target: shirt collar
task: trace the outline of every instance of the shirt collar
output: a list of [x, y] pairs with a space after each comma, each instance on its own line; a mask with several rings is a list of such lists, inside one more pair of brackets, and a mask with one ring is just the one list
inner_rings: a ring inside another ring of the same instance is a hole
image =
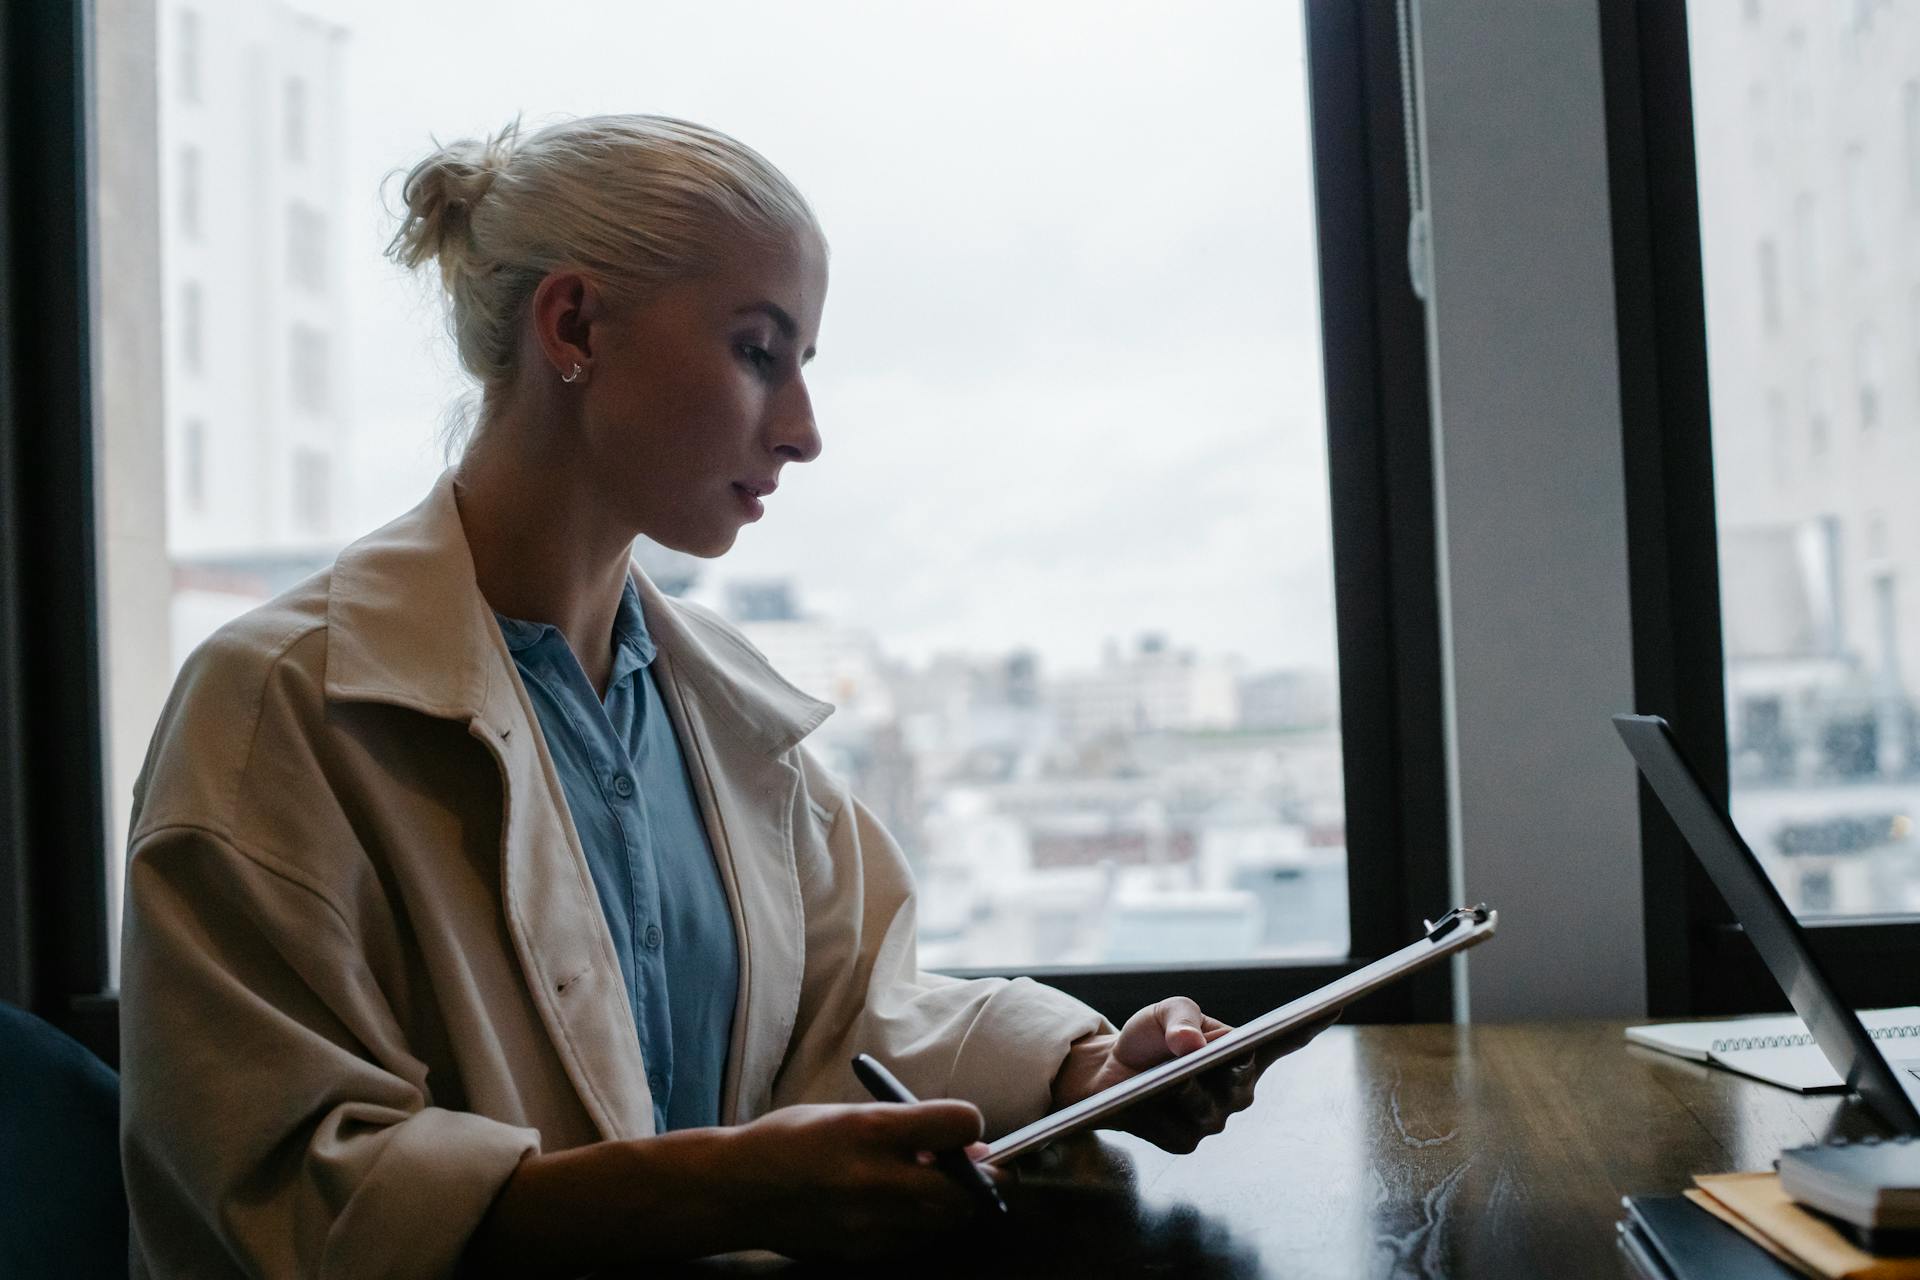
[[[650, 665], [657, 655], [657, 647], [647, 629], [637, 590], [632, 577], [623, 578], [623, 588], [612, 628], [613, 661], [608, 681], [608, 689], [617, 686], [632, 673]], [[565, 643], [552, 624], [516, 619], [496, 611], [495, 616], [508, 649], [518, 657], [551, 635], [561, 644]]]
[[614, 659], [609, 685], [616, 685], [628, 675], [651, 664], [657, 655], [657, 647], [647, 628], [636, 587], [632, 577], [627, 575], [613, 627]]
[[509, 651], [517, 655], [535, 645], [550, 631], [556, 630], [549, 624], [526, 621], [510, 617], [496, 611], [494, 615]]

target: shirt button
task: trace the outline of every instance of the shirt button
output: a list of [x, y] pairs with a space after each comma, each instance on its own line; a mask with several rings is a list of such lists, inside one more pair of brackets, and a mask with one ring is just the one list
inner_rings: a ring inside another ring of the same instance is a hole
[[648, 1081], [650, 1091], [657, 1097], [666, 1093], [665, 1081], [659, 1073], [649, 1074]]
[[645, 935], [645, 943], [648, 948], [657, 949], [662, 943], [662, 932], [658, 925], [650, 925], [647, 928]]
[[634, 785], [629, 775], [623, 773], [615, 776], [613, 780], [613, 786], [616, 793], [623, 798], [630, 798], [634, 792]]

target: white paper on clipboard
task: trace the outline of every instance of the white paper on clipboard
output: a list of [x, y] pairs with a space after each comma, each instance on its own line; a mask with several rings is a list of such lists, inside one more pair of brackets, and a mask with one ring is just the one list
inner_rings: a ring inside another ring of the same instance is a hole
[[1357, 1000], [1447, 956], [1480, 943], [1494, 934], [1499, 914], [1483, 906], [1457, 909], [1429, 924], [1429, 935], [1325, 986], [1239, 1026], [1200, 1049], [1154, 1067], [1006, 1135], [991, 1144], [983, 1163], [999, 1165], [1069, 1134], [1084, 1129], [1190, 1077], [1238, 1057], [1287, 1032], [1312, 1024]]

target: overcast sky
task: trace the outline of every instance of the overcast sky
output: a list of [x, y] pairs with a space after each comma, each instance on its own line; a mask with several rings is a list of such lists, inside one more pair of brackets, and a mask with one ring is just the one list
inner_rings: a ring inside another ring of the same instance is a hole
[[1290, 3], [920, 3], [520, 4], [305, 0], [298, 6], [347, 27], [346, 258], [352, 313], [356, 528], [368, 528], [412, 504], [441, 466], [433, 433], [461, 384], [430, 293], [379, 258], [393, 223], [378, 203], [378, 182], [443, 140], [496, 129], [519, 112], [533, 125], [557, 115], [636, 110], [686, 116], [727, 130], [766, 154], [811, 198], [833, 246], [832, 279], [812, 385], [826, 447], [819, 462], [792, 471], [766, 513], [710, 576], [793, 576], [808, 609], [869, 629], [896, 654], [1036, 647], [1054, 667], [1091, 664], [1103, 640], [1163, 629], [1179, 644], [1265, 666], [1332, 663], [1331, 572], [1300, 14]]

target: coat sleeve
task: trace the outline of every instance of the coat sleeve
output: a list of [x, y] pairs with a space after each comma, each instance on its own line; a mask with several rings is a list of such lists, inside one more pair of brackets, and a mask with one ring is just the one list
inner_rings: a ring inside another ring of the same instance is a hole
[[198, 827], [164, 827], [143, 835], [131, 858], [127, 880], [122, 963], [123, 1157], [136, 1249], [153, 1275], [203, 1274], [207, 1258], [230, 1258], [235, 1275], [441, 1277], [452, 1273], [467, 1240], [520, 1160], [538, 1149], [538, 1132], [431, 1105], [425, 1066], [408, 1052], [396, 1013], [377, 986], [344, 917], [297, 869]]
[[813, 1101], [869, 1101], [850, 1069], [851, 1056], [864, 1051], [879, 1057], [921, 1098], [965, 1098], [980, 1107], [989, 1139], [1014, 1130], [1052, 1111], [1051, 1084], [1073, 1040], [1113, 1026], [1085, 1003], [1027, 978], [962, 980], [921, 971], [918, 967], [914, 883], [902, 850], [874, 816], [805, 751], [797, 830], [824, 833], [819, 839], [795, 839], [806, 927], [806, 962], [799, 1015], [789, 1053], [774, 1088], [774, 1105]]

